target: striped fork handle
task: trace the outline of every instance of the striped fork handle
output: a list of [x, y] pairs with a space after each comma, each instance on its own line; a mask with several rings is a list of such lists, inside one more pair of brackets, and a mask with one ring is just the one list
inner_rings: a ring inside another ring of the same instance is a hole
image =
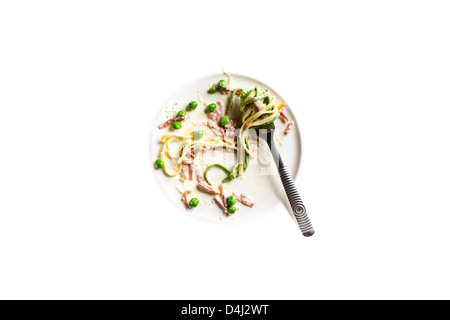
[[279, 173], [281, 180], [297, 222], [303, 235], [306, 237], [312, 236], [315, 232], [312, 225], [310, 221], [307, 213], [295, 184], [286, 166], [282, 164], [279, 168]]

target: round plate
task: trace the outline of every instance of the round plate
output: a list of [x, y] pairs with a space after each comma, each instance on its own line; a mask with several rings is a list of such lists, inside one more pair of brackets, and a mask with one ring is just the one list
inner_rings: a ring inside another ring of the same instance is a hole
[[[264, 141], [258, 140], [257, 156], [252, 156], [249, 167], [242, 178], [238, 178], [224, 184], [225, 192], [230, 195], [232, 192], [243, 193], [250, 197], [255, 204], [253, 208], [248, 207], [238, 202], [235, 206], [239, 209], [232, 215], [226, 215], [223, 210], [213, 201], [213, 195], [202, 192], [196, 188], [197, 181], [180, 182], [180, 177], [167, 177], [162, 170], [154, 169], [155, 177], [168, 201], [182, 212], [196, 218], [208, 221], [221, 223], [236, 222], [254, 218], [269, 213], [278, 203], [287, 201], [276, 167], [267, 145]], [[183, 129], [189, 127], [195, 122], [201, 121], [200, 117], [205, 117], [205, 108], [209, 103], [220, 101], [226, 106], [228, 102], [228, 95], [218, 93], [214, 94], [207, 93], [211, 85], [227, 77], [222, 74], [214, 74], [191, 82], [181, 88], [170, 97], [162, 107], [153, 124], [150, 147], [151, 162], [152, 168], [155, 159], [159, 158], [162, 145], [160, 141], [162, 135], [173, 129], [169, 127], [162, 130], [157, 129], [158, 124], [174, 117], [179, 110], [185, 109], [189, 102], [193, 100], [198, 101], [198, 106], [196, 110], [188, 112], [192, 119], [183, 121]], [[276, 143], [284, 161], [294, 178], [298, 172], [301, 156], [301, 141], [298, 127], [296, 124], [289, 134], [284, 134], [287, 124], [280, 119], [275, 121], [276, 129]], [[257, 86], [264, 89], [268, 89], [277, 98], [278, 102], [286, 105], [284, 112], [297, 124], [295, 117], [289, 105], [276, 91], [260, 81], [246, 76], [232, 74], [231, 87], [247, 90]], [[202, 170], [212, 163], [221, 163], [230, 169], [236, 162], [235, 153], [212, 150], [202, 154]], [[181, 199], [184, 190], [191, 190], [189, 197], [197, 197], [200, 201], [200, 206], [189, 210]], [[217, 186], [224, 177], [223, 171], [214, 169], [209, 172], [213, 185]]]

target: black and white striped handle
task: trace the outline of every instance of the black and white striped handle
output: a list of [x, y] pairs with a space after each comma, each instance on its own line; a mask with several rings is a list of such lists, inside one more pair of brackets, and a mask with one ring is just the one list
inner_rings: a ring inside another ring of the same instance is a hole
[[283, 186], [287, 195], [292, 209], [297, 221], [299, 227], [303, 235], [306, 237], [312, 236], [315, 232], [312, 225], [310, 221], [305, 207], [302, 201], [293, 179], [292, 178], [286, 166], [283, 164], [279, 166], [279, 174], [282, 181]]

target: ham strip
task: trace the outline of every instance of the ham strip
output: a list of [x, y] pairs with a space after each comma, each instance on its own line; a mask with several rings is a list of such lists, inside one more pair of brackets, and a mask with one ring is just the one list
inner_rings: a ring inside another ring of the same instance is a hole
[[192, 164], [194, 167], [195, 165], [194, 169], [197, 176], [198, 183], [197, 187], [201, 190], [205, 191], [205, 192], [217, 195], [221, 193], [213, 187], [214, 186], [209, 185], [207, 181], [205, 180], [201, 171], [197, 164]]
[[213, 131], [214, 134], [219, 136], [223, 136], [222, 128], [219, 127], [214, 121], [210, 120], [209, 120], [207, 124], [209, 128]]
[[230, 123], [223, 127], [220, 126], [219, 123], [224, 115], [224, 108], [220, 100], [216, 103], [217, 105], [217, 109], [213, 112], [208, 114], [208, 118], [211, 119], [207, 122], [207, 126], [212, 130], [215, 135], [225, 137], [234, 135], [236, 131], [236, 122], [234, 119], [230, 119]]
[[219, 190], [218, 192], [215, 188], [208, 184], [206, 180], [202, 177], [197, 175], [198, 182], [199, 182], [197, 186], [199, 189], [204, 191], [208, 193], [215, 194], [219, 194]]
[[226, 204], [226, 201], [227, 197], [224, 191], [224, 189], [223, 184], [220, 184], [218, 188], [224, 204]]
[[229, 124], [228, 124], [222, 129], [223, 135], [224, 137], [233, 136], [235, 134], [236, 130], [235, 124], [235, 120], [231, 119], [230, 120]]
[[195, 145], [197, 146], [192, 146], [191, 148], [186, 154], [185, 161], [184, 159], [183, 163], [190, 164], [194, 160], [194, 156], [197, 151], [204, 151], [209, 149], [209, 147], [205, 145]]
[[191, 146], [190, 154], [193, 156], [196, 152], [201, 150], [202, 151], [208, 150], [209, 148], [208, 146], [204, 145], [196, 145], [192, 147]]
[[189, 179], [189, 165], [187, 164], [182, 164], [181, 176], [181, 180], [184, 181], [188, 179]]
[[286, 134], [288, 134], [294, 126], [294, 122], [292, 121], [291, 120], [287, 127], [285, 133]]
[[285, 114], [283, 110], [280, 110], [280, 117], [286, 122], [290, 121], [286, 114]]
[[161, 130], [171, 125], [173, 122], [178, 121], [182, 121], [187, 119], [191, 116], [187, 115], [183, 115], [185, 116], [178, 117], [178, 116], [168, 120], [167, 121], [163, 123], [158, 125], [158, 129]]
[[235, 122], [233, 119], [230, 119], [230, 123], [223, 127], [220, 127], [218, 124], [211, 120], [209, 120], [207, 124], [210, 129], [212, 130], [215, 135], [225, 137], [234, 135], [236, 131]]
[[187, 197], [189, 193], [190, 195], [191, 191], [186, 191], [183, 193], [182, 200], [185, 204], [186, 204], [189, 209], [190, 207], [189, 202], [187, 198]]
[[193, 180], [194, 176], [194, 164], [190, 164], [189, 167], [189, 180]]
[[233, 193], [233, 194], [236, 198], [239, 201], [243, 204], [250, 207], [253, 207], [255, 204], [252, 202], [250, 200], [247, 196], [243, 194]]
[[214, 198], [215, 202], [222, 208], [227, 215], [230, 213], [228, 211], [223, 200], [222, 196], [218, 195], [217, 194]]
[[[235, 89], [228, 85], [227, 86], [224, 90], [223, 88], [223, 90], [218, 88], [218, 84], [214, 84], [213, 87], [215, 87], [219, 93], [220, 92], [222, 94], [227, 94], [232, 93]], [[240, 92], [236, 92], [237, 95], [240, 95]]]
[[258, 100], [254, 102], [254, 105], [261, 111], [266, 107], [261, 101]]

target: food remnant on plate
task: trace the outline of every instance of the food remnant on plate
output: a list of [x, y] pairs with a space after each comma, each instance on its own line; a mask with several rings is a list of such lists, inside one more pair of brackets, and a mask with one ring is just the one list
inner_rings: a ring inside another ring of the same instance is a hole
[[291, 131], [294, 126], [294, 122], [292, 121], [290, 121], [286, 129], [285, 134], [287, 134]]
[[189, 203], [189, 199], [188, 201], [187, 196], [192, 192], [188, 190], [184, 192], [182, 197], [182, 201], [189, 207], [190, 207]]
[[215, 202], [224, 210], [225, 214], [229, 215], [228, 214], [228, 211], [223, 201], [223, 199], [220, 195], [216, 195], [214, 198]]
[[233, 193], [233, 194], [236, 198], [238, 201], [247, 206], [252, 207], [255, 205], [245, 194], [241, 194]]
[[286, 114], [285, 114], [283, 110], [284, 109], [280, 110], [280, 116], [285, 122], [289, 122], [290, 121]]
[[[257, 140], [249, 135], [251, 129], [257, 129], [272, 123], [279, 118], [288, 123], [285, 134], [292, 130], [294, 122], [290, 120], [284, 112], [285, 105], [278, 102], [268, 89], [253, 87], [246, 90], [242, 88], [232, 88], [231, 83], [231, 77], [225, 73], [229, 81], [221, 79], [206, 90], [211, 94], [218, 92], [226, 96], [227, 102], [225, 107], [221, 100], [207, 102], [202, 99], [199, 92], [197, 100], [186, 102], [186, 110], [178, 110], [176, 116], [157, 126], [161, 130], [171, 126], [174, 130], [170, 130], [161, 137], [162, 146], [160, 156], [155, 162], [155, 167], [162, 169], [167, 176], [174, 177], [179, 176], [182, 183], [187, 185], [179, 192], [183, 193], [182, 200], [188, 208], [198, 207], [200, 200], [195, 197], [188, 199], [188, 195], [194, 192], [196, 182], [197, 189], [211, 196], [226, 215], [234, 214], [239, 210], [236, 206], [237, 202], [249, 207], [256, 205], [245, 194], [233, 192], [227, 195], [224, 187], [226, 183], [244, 175], [249, 165], [251, 158], [257, 158]], [[231, 150], [237, 158], [231, 168], [219, 163], [209, 164], [204, 171], [200, 167], [198, 158], [201, 152], [209, 152], [214, 149]], [[212, 169], [223, 175], [221, 183], [217, 185], [212, 181], [209, 173]], [[184, 125], [181, 123], [195, 114], [202, 116], [205, 120], [195, 122], [196, 119], [188, 121]], [[201, 102], [206, 106], [206, 110], [195, 111]]]
[[179, 122], [185, 120], [189, 118], [189, 115], [185, 115], [183, 116], [177, 116], [173, 118], [168, 120], [165, 122], [158, 125], [158, 129], [162, 130], [163, 129], [171, 125], [175, 122]]

